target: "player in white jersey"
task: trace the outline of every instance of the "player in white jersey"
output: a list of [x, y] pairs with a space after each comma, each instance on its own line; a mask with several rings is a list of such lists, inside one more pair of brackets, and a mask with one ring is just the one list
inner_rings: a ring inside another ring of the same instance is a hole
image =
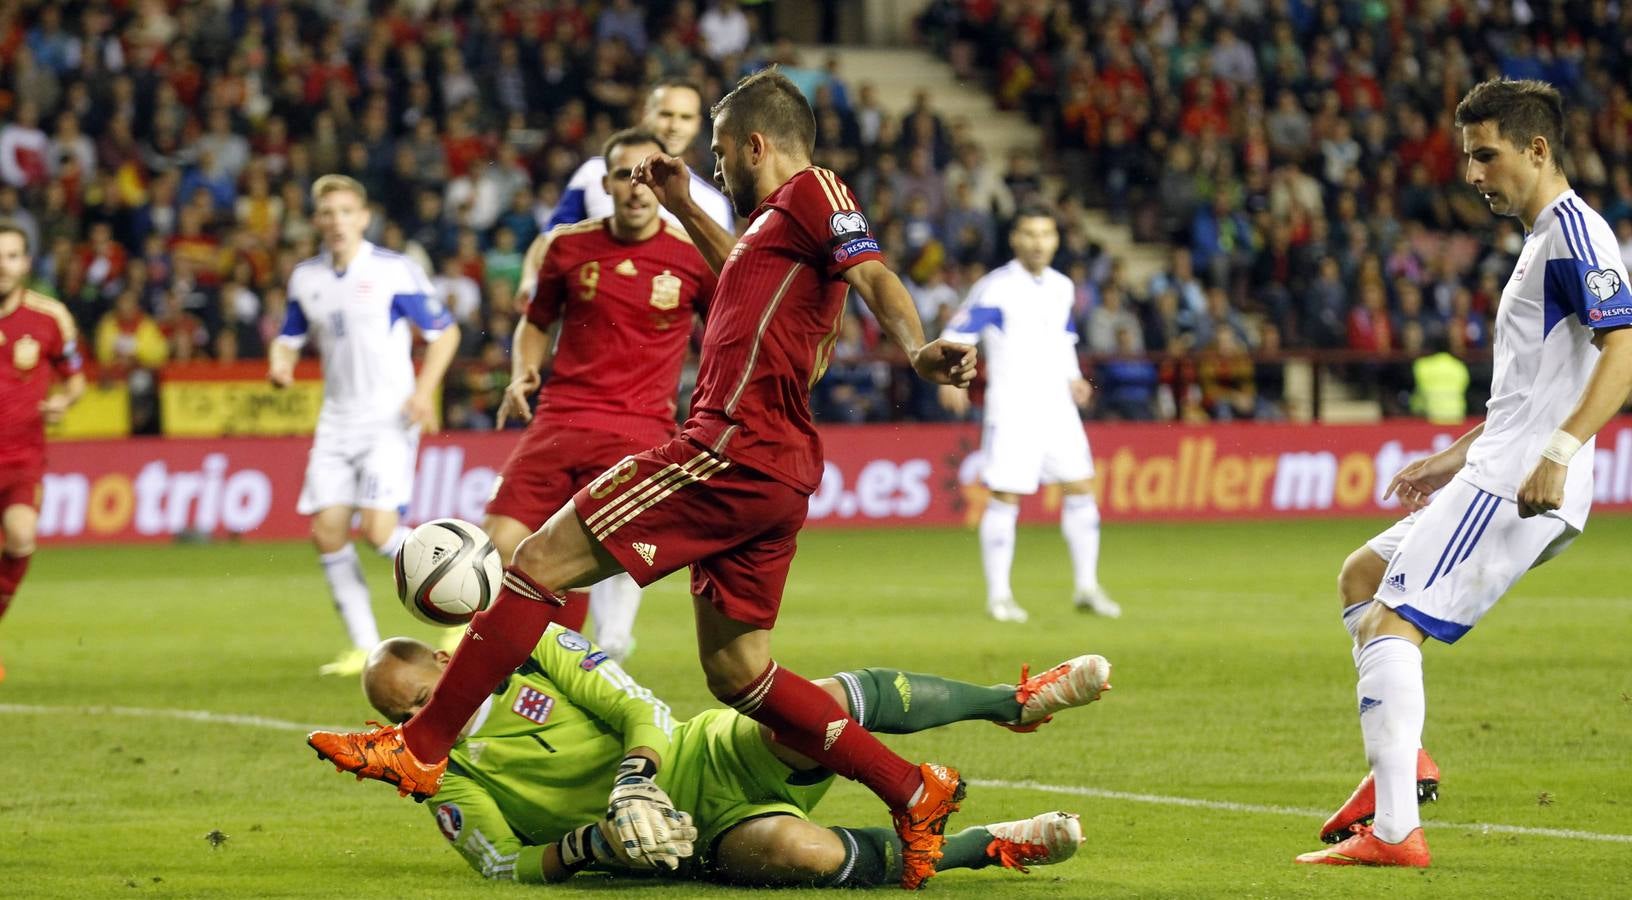
[[[641, 127], [656, 135], [669, 155], [682, 156], [694, 141], [702, 126], [702, 97], [697, 86], [686, 80], [670, 79], [659, 84], [648, 94]], [[590, 587], [589, 606], [596, 641], [620, 659], [625, 659], [634, 648], [633, 627], [643, 593], [630, 575], [620, 574]], [[606, 218], [614, 215], [614, 204], [604, 182], [607, 171], [605, 156], [596, 156], [584, 162], [574, 173], [545, 230], [594, 218]], [[729, 200], [710, 180], [691, 172], [692, 197], [726, 232], [736, 232], [736, 217]], [[517, 301], [524, 306], [532, 293], [548, 242], [546, 234], [541, 234], [531, 245], [524, 260]], [[667, 209], [659, 206], [658, 213], [678, 226], [678, 221]]]
[[[671, 79], [658, 84], [648, 95], [640, 127], [657, 135], [669, 155], [682, 156], [691, 145], [702, 127], [702, 100], [699, 88], [686, 80]], [[603, 182], [607, 171], [605, 157], [595, 156], [582, 163], [571, 177], [544, 230], [591, 219], [611, 217], [615, 206]], [[692, 198], [726, 231], [736, 233], [736, 219], [729, 200], [709, 179], [692, 171], [691, 176]], [[660, 208], [660, 215], [678, 226], [678, 221], [668, 210]]]
[[1562, 552], [1585, 526], [1592, 496], [1594, 435], [1620, 410], [1632, 386], [1632, 299], [1617, 242], [1609, 225], [1571, 190], [1557, 154], [1564, 145], [1562, 101], [1557, 91], [1541, 81], [1490, 80], [1472, 88], [1455, 111], [1469, 159], [1466, 178], [1497, 215], [1515, 215], [1529, 232], [1498, 306], [1491, 396], [1485, 421], [1445, 450], [1409, 465], [1393, 478], [1384, 496], [1397, 495], [1410, 514], [1349, 557], [1340, 576], [1345, 623], [1354, 637], [1358, 706], [1370, 775], [1322, 829], [1321, 838], [1337, 846], [1297, 857], [1301, 863], [1427, 867], [1430, 860], [1416, 805], [1434, 796], [1439, 773], [1420, 747], [1425, 714], [1421, 646], [1428, 636], [1450, 645], [1463, 636], [1527, 570]]
[[[321, 670], [326, 674], [354, 675], [361, 671], [366, 655], [379, 640], [366, 583], [350, 536], [353, 514], [359, 514], [361, 535], [383, 556], [392, 557], [408, 530], [398, 522], [410, 499], [419, 432], [437, 430], [435, 395], [458, 346], [459, 334], [451, 316], [436, 299], [423, 269], [407, 258], [362, 240], [370, 218], [363, 186], [345, 175], [326, 175], [313, 184], [315, 219], [325, 251], [297, 265], [289, 277], [285, 323], [269, 352], [269, 381], [279, 388], [291, 384], [300, 350], [309, 336], [316, 336], [323, 366], [324, 398], [297, 511], [312, 518], [312, 535], [336, 605], [354, 646]], [[412, 360], [412, 329], [430, 343], [417, 379]]]
[[[977, 281], [942, 336], [954, 342], [980, 343], [987, 377], [982, 438], [982, 479], [991, 493], [978, 527], [990, 615], [998, 621], [1025, 622], [1029, 614], [1014, 600], [1010, 581], [1020, 496], [1035, 493], [1042, 483], [1059, 483], [1063, 491], [1061, 526], [1073, 560], [1076, 605], [1080, 610], [1116, 617], [1121, 611], [1098, 584], [1099, 512], [1094, 496], [1093, 463], [1078, 408], [1087, 405], [1092, 390], [1081, 372], [1076, 349], [1078, 338], [1072, 314], [1075, 293], [1071, 279], [1049, 266], [1059, 246], [1058, 228], [1051, 211], [1030, 207], [1016, 215], [1009, 237], [1016, 258]], [[942, 386], [942, 405], [961, 415], [970, 405], [966, 389]]]

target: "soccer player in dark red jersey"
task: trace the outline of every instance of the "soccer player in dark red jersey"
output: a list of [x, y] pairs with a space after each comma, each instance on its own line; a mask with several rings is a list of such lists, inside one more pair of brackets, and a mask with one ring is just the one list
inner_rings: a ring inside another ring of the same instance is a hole
[[[652, 132], [632, 129], [612, 135], [603, 149], [608, 168], [604, 185], [614, 203], [612, 216], [554, 228], [541, 239], [525, 314], [512, 339], [512, 379], [497, 417], [500, 428], [512, 415], [531, 422], [502, 469], [482, 527], [507, 562], [517, 546], [589, 482], [624, 458], [671, 439], [675, 431], [676, 393], [695, 315], [704, 310], [717, 278], [684, 231], [658, 216], [658, 202], [648, 187], [631, 182], [632, 167], [664, 146]], [[584, 594], [575, 591], [555, 621], [577, 631], [583, 627], [586, 607]], [[602, 649], [620, 661], [629, 647], [603, 645]], [[537, 413], [529, 412], [528, 397], [537, 390]], [[541, 371], [548, 362], [551, 375], [541, 388]], [[552, 352], [552, 326], [561, 329]]]
[[[792, 82], [773, 69], [746, 78], [714, 108], [716, 172], [739, 214], [751, 220], [740, 241], [708, 219], [689, 195], [690, 174], [682, 161], [662, 153], [649, 155], [632, 173], [679, 219], [719, 278], [705, 336], [692, 414], [677, 439], [619, 462], [581, 491], [518, 549], [494, 604], [475, 618], [427, 704], [405, 724], [354, 734], [314, 732], [308, 742], [341, 770], [394, 783], [401, 793], [424, 797], [436, 792], [450, 747], [492, 688], [524, 661], [560, 607], [561, 592], [627, 570], [642, 585], [690, 565], [700, 657], [711, 693], [772, 730], [780, 742], [840, 775], [861, 781], [887, 802], [903, 842], [903, 887], [916, 888], [933, 874], [947, 820], [964, 795], [958, 772], [937, 764], [914, 765], [893, 754], [812, 683], [772, 661], [769, 641], [798, 534], [822, 472], [822, 454], [807, 402], [810, 389], [829, 363], [848, 289], [854, 288], [920, 375], [935, 383], [965, 385], [974, 377], [975, 348], [941, 340], [926, 342], [910, 296], [884, 263], [867, 221], [842, 180], [810, 164], [815, 128], [812, 110]], [[673, 805], [651, 779], [660, 763], [648, 747], [630, 747], [608, 813], [635, 858], [672, 859], [665, 825]]]
[[[73, 318], [62, 303], [26, 289], [31, 264], [27, 234], [19, 227], [0, 221], [0, 519], [4, 540], [0, 553], [0, 616], [4, 615], [25, 574], [34, 549], [45, 462], [45, 423], [59, 420], [85, 390]], [[60, 379], [62, 390], [52, 390]], [[0, 663], [0, 681], [6, 674]]]

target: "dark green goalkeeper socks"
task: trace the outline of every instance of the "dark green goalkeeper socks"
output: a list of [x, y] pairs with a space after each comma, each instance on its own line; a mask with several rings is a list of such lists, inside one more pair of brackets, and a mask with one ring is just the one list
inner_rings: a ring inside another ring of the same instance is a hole
[[[831, 831], [838, 835], [845, 847], [846, 857], [839, 870], [819, 883], [822, 887], [869, 887], [898, 882], [901, 876], [900, 840], [891, 828], [856, 828], [832, 827]], [[986, 851], [993, 835], [985, 828], [976, 826], [947, 837], [943, 849], [943, 855], [936, 865], [937, 871], [959, 868], [976, 869], [987, 867], [997, 861]]]
[[913, 733], [965, 720], [1016, 721], [1021, 712], [1014, 685], [981, 686], [936, 676], [882, 668], [867, 668], [861, 670], [838, 673], [835, 677], [845, 688], [852, 716], [868, 731], [893, 734]]

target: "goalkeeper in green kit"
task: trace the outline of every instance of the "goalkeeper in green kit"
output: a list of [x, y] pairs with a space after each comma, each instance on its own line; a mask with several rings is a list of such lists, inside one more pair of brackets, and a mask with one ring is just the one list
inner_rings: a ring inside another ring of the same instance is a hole
[[[772, 740], [764, 727], [729, 709], [713, 709], [677, 723], [667, 706], [579, 633], [552, 624], [530, 657], [477, 709], [451, 753], [447, 776], [428, 806], [444, 836], [483, 877], [533, 883], [561, 881], [584, 869], [674, 872], [737, 884], [854, 887], [897, 883], [900, 876], [900, 845], [892, 827], [821, 827], [807, 817], [832, 783], [832, 774]], [[861, 669], [818, 681], [864, 728], [881, 733], [910, 733], [964, 720], [985, 719], [1017, 731], [1033, 731], [1058, 711], [1092, 702], [1109, 688], [1109, 662], [1086, 654], [1010, 685], [983, 686], [889, 669]], [[1077, 815], [1051, 811], [1028, 819], [974, 827], [948, 837], [937, 869], [1055, 864], [1071, 856], [1083, 839]], [[405, 721], [426, 701], [449, 655], [416, 640], [393, 637], [370, 654], [362, 680], [369, 703], [393, 722]], [[624, 846], [639, 846], [637, 834], [668, 834], [662, 854], [632, 858]]]

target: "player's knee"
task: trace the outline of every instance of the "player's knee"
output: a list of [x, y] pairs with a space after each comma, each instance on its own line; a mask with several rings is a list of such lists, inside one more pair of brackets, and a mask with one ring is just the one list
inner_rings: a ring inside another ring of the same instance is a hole
[[1338, 587], [1342, 606], [1346, 608], [1375, 598], [1386, 564], [1370, 547], [1360, 547], [1346, 559], [1338, 575]]
[[310, 532], [314, 545], [320, 553], [332, 553], [342, 549], [347, 542], [349, 536], [345, 529], [335, 527], [332, 523], [326, 522], [319, 518], [314, 518], [311, 523]]
[[794, 882], [805, 882], [818, 880], [837, 872], [845, 862], [844, 846], [831, 831], [790, 817], [786, 824], [776, 829], [766, 849], [768, 858]]

